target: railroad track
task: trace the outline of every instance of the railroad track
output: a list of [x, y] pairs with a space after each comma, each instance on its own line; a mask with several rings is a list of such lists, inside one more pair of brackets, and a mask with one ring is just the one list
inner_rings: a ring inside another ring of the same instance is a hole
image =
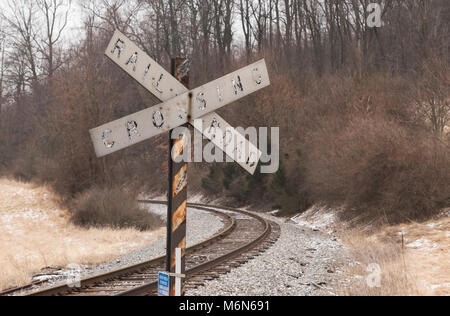
[[[212, 213], [222, 218], [225, 222], [224, 228], [217, 234], [205, 241], [186, 249], [186, 269], [185, 290], [194, 289], [203, 285], [206, 281], [215, 279], [261, 254], [277, 241], [280, 235], [280, 229], [279, 225], [250, 212], [224, 207], [189, 203], [189, 207]], [[165, 255], [143, 263], [123, 268], [103, 274], [81, 280], [81, 287], [74, 288], [67, 285], [61, 285], [30, 293], [28, 296], [144, 296], [157, 295], [157, 273], [165, 270]], [[30, 285], [0, 293], [0, 295], [15, 295], [21, 291], [32, 288], [35, 284]], [[144, 200], [139, 203], [165, 205], [166, 202]]]

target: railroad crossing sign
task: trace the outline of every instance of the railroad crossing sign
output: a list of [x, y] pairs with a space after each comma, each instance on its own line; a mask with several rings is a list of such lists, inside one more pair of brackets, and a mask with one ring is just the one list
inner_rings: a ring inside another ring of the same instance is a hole
[[[123, 34], [116, 30], [107, 48], [105, 54], [140, 84], [164, 103], [160, 104], [93, 129], [90, 132], [97, 157], [103, 157], [185, 124], [189, 123], [248, 172], [253, 175], [262, 153], [256, 146], [252, 144], [214, 111], [270, 85], [268, 72], [264, 59], [190, 91], [187, 86], [190, 61], [183, 59], [172, 59], [172, 76]], [[176, 163], [172, 160], [183, 154], [186, 144], [181, 138], [174, 141], [170, 136], [169, 161], [169, 180], [167, 238], [167, 269], [169, 274], [175, 271], [175, 249], [177, 249], [181, 261], [176, 272], [183, 274], [185, 270], [187, 192], [187, 165], [183, 163]], [[169, 296], [175, 295], [175, 282], [170, 282]]]
[[[112, 60], [139, 83], [164, 103], [155, 106], [91, 130], [91, 135], [97, 156], [102, 157], [133, 145], [189, 122], [199, 129], [198, 125], [193, 124], [196, 119], [202, 118], [204, 130], [199, 130], [218, 147], [250, 173], [254, 174], [262, 152], [255, 146], [249, 142], [221, 117], [213, 112], [222, 107], [270, 85], [269, 76], [264, 59], [242, 69], [190, 91], [121, 33], [116, 31], [105, 53]], [[210, 131], [211, 127], [220, 129], [226, 140], [220, 139], [205, 131]], [[236, 147], [226, 146], [231, 140], [235, 140]]]

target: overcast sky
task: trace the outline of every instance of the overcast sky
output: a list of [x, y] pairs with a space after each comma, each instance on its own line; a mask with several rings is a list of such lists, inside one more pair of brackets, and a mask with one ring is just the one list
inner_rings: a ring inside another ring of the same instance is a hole
[[[68, 24], [63, 36], [64, 38], [64, 44], [69, 45], [75, 43], [82, 36], [84, 31], [83, 28], [83, 9], [80, 4], [81, 0], [72, 0], [70, 11], [68, 18]], [[243, 41], [243, 37], [240, 20], [236, 16], [234, 23], [234, 43], [240, 43]], [[0, 10], [3, 12], [8, 13], [9, 9], [6, 0], [0, 0]], [[14, 0], [8, 0], [11, 1], [16, 1]]]
[[[68, 18], [68, 24], [66, 30], [64, 34], [65, 41], [69, 41], [71, 42], [79, 37], [83, 26], [82, 22], [82, 18], [83, 14], [82, 9], [78, 2], [79, 1], [73, 1], [70, 8], [70, 12]], [[8, 1], [0, 0], [0, 11], [8, 15], [10, 11], [7, 2]], [[0, 24], [2, 23], [0, 20]], [[15, 1], [11, 0], [9, 1]]]

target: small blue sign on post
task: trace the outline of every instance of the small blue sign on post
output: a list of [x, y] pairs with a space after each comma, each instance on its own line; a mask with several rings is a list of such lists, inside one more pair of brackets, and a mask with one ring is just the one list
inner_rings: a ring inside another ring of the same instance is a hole
[[170, 296], [170, 277], [167, 273], [161, 272], [159, 272], [158, 279], [158, 296], [161, 296], [166, 297]]

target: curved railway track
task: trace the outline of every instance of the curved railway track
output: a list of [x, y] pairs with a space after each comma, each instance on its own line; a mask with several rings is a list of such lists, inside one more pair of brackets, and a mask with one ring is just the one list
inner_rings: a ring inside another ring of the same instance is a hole
[[[224, 228], [214, 236], [205, 241], [186, 249], [186, 270], [185, 289], [192, 289], [202, 285], [208, 280], [214, 279], [249, 261], [263, 252], [279, 239], [280, 231], [278, 224], [269, 221], [255, 214], [249, 212], [226, 207], [212, 206], [190, 203], [188, 207], [212, 213], [222, 218], [225, 223]], [[156, 295], [157, 287], [157, 273], [165, 270], [165, 255], [145, 262], [81, 280], [81, 287], [76, 288], [65, 285], [56, 286], [27, 294], [29, 296], [137, 296]], [[37, 284], [30, 285], [0, 293], [0, 295], [14, 295], [27, 288], [31, 288]], [[144, 200], [139, 203], [166, 205], [166, 202]]]

